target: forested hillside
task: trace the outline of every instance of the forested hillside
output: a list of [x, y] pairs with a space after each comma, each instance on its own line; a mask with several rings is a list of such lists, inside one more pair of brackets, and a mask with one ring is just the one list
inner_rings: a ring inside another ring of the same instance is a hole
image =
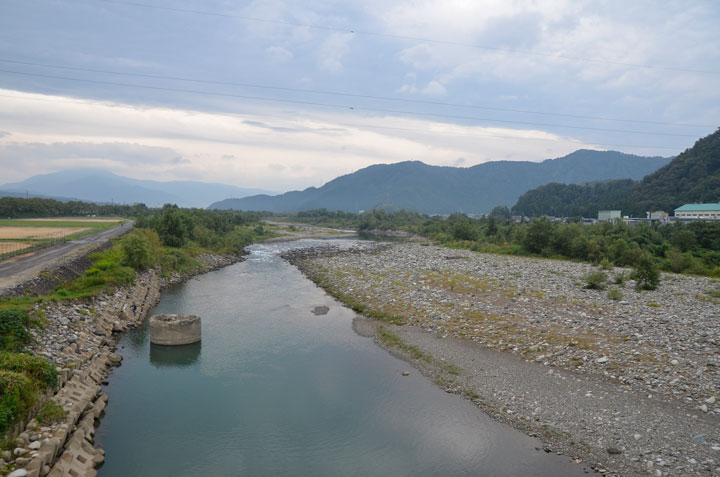
[[720, 202], [720, 129], [714, 133], [697, 141], [693, 147], [683, 152], [666, 165], [646, 176], [639, 182], [623, 180], [614, 180], [598, 183], [588, 183], [581, 185], [548, 184], [529, 191], [521, 196], [513, 209], [514, 213], [531, 216], [549, 215], [554, 216], [596, 216], [598, 210], [607, 209], [621, 209], [624, 215], [644, 217], [647, 210], [664, 210], [669, 212], [686, 203], [701, 202]]
[[565, 157], [538, 162], [516, 161], [494, 161], [467, 168], [430, 166], [418, 161], [374, 165], [335, 179], [319, 188], [313, 187], [276, 196], [259, 195], [238, 199], [229, 199], [212, 204], [211, 209], [262, 210], [276, 212], [293, 212], [325, 208], [353, 212], [378, 208], [389, 210], [404, 209], [433, 214], [460, 212], [475, 214], [490, 212], [496, 205], [513, 205], [520, 195], [530, 189], [552, 181], [568, 183], [617, 178], [640, 178], [669, 162], [669, 158], [635, 156], [613, 151], [579, 150]]

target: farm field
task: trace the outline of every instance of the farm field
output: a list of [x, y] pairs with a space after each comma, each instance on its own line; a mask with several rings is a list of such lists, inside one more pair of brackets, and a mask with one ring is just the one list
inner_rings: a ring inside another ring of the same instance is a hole
[[0, 225], [0, 239], [36, 239], [36, 240], [61, 238], [83, 232], [91, 229], [91, 227], [29, 227], [5, 226]]
[[31, 242], [11, 241], [0, 241], [0, 255], [2, 255], [26, 249], [35, 245]]
[[54, 217], [50, 218], [37, 218], [17, 219], [18, 221], [27, 222], [70, 222], [93, 223], [117, 223], [122, 222], [126, 219], [119, 218], [107, 217]]
[[0, 257], [7, 258], [49, 246], [69, 238], [75, 238], [115, 226], [125, 220], [120, 218], [69, 217], [54, 218], [14, 219], [6, 219], [0, 220]]

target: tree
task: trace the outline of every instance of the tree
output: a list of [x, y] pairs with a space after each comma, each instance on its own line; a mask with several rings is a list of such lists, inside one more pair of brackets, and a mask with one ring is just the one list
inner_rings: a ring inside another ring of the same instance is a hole
[[494, 207], [491, 212], [490, 215], [491, 216], [499, 217], [507, 219], [511, 218], [511, 212], [507, 206], [499, 206], [501, 205]]
[[639, 260], [631, 276], [636, 282], [636, 290], [654, 290], [659, 286], [660, 278], [660, 273], [654, 260], [649, 254], [645, 253]]
[[158, 234], [165, 245], [173, 247], [181, 247], [190, 236], [193, 226], [193, 221], [189, 216], [175, 206], [165, 206], [162, 214], [156, 226]]
[[147, 237], [139, 231], [133, 231], [122, 239], [121, 246], [124, 255], [123, 260], [124, 264], [138, 270], [142, 270], [151, 266], [153, 262], [152, 249], [151, 245]]
[[523, 244], [527, 249], [529, 251], [533, 253], [541, 253], [550, 243], [553, 236], [554, 229], [554, 225], [547, 217], [543, 216], [543, 217], [532, 221], [528, 228]]
[[496, 221], [496, 220], [494, 215], [490, 215], [488, 219], [486, 231], [486, 235], [491, 236], [497, 235], [498, 229]]

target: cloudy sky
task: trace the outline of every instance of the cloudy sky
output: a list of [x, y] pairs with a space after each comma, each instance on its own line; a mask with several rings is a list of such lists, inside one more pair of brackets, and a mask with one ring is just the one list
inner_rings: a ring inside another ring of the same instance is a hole
[[492, 160], [539, 160], [561, 156], [580, 148], [611, 149], [642, 155], [675, 155], [720, 126], [720, 3], [713, 1], [619, 1], [305, 0], [299, 3], [276, 0], [1, 0], [0, 5], [0, 185], [38, 174], [78, 167], [101, 167], [133, 178], [163, 180], [199, 180], [281, 191], [314, 186], [371, 164], [418, 160], [429, 164], [466, 167]]

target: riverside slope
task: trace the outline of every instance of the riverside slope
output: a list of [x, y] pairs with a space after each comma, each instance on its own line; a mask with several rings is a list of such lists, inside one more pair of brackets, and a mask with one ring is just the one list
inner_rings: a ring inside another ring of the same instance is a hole
[[603, 474], [712, 475], [720, 474], [720, 346], [719, 301], [708, 294], [719, 287], [711, 279], [666, 274], [658, 291], [636, 293], [630, 280], [619, 286], [625, 299], [613, 302], [604, 291], [582, 289], [581, 277], [593, 268], [589, 265], [562, 261], [491, 255], [413, 244], [392, 244], [365, 251], [327, 253], [323, 251], [298, 253], [287, 257], [308, 276], [334, 294], [364, 305], [370, 310], [404, 318], [406, 326], [381, 325], [378, 342], [389, 330], [401, 339], [398, 352], [404, 355], [449, 392], [464, 394], [491, 415], [545, 441], [547, 451], [561, 452], [590, 463]]
[[122, 356], [115, 353], [115, 342], [113, 334], [133, 327], [144, 319], [149, 311], [159, 300], [161, 290], [170, 285], [183, 282], [192, 276], [227, 266], [242, 260], [242, 256], [224, 256], [205, 254], [195, 258], [203, 265], [185, 274], [175, 274], [167, 279], [161, 277], [157, 270], [150, 270], [138, 275], [133, 286], [120, 288], [111, 294], [101, 294], [88, 301], [73, 301], [39, 304], [33, 314], [47, 317], [45, 328], [32, 330], [36, 341], [31, 347], [32, 351], [49, 359], [57, 365], [60, 376], [57, 393], [50, 398], [68, 411], [66, 417], [59, 422], [42, 425], [34, 418], [16, 438], [17, 446], [13, 451], [4, 452], [0, 458], [0, 470], [7, 464], [18, 469], [9, 475], [36, 477], [40, 476], [59, 477], [70, 475], [88, 477], [96, 476], [95, 467], [104, 461], [104, 451], [93, 447], [95, 428], [108, 399], [101, 387], [111, 368], [121, 364]]

